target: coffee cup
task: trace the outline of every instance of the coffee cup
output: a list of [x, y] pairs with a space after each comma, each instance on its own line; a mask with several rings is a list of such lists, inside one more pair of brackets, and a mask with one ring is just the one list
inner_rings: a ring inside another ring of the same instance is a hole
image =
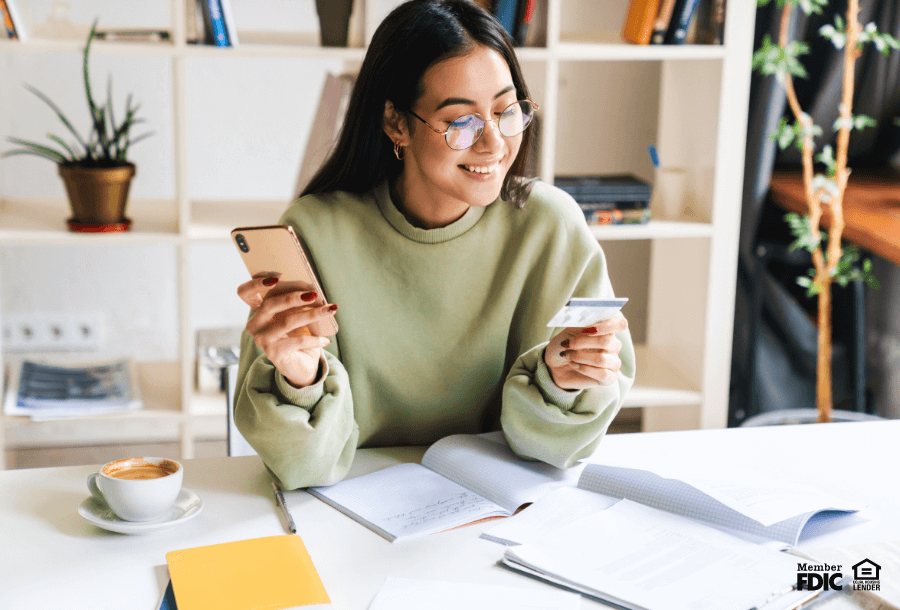
[[137, 522], [151, 521], [165, 516], [173, 505], [181, 489], [183, 477], [183, 468], [180, 463], [170, 459], [154, 457], [137, 457], [121, 459], [107, 463], [99, 471], [88, 476], [87, 485], [92, 495], [98, 500], [105, 503], [120, 518], [126, 521]]

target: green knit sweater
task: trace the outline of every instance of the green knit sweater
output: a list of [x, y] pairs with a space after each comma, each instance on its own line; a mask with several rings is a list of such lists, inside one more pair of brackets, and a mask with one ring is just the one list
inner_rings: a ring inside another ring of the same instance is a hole
[[522, 210], [499, 199], [487, 207], [473, 207], [448, 227], [426, 230], [411, 225], [391, 201], [387, 182], [362, 195], [341, 192], [300, 198], [287, 209], [280, 222], [291, 225], [306, 245], [328, 301], [338, 304], [339, 333], [325, 350], [319, 380], [302, 390], [289, 385], [245, 331], [234, 406], [237, 427], [285, 489], [336, 483], [346, 475], [358, 446], [428, 445], [445, 436], [502, 428], [512, 449], [519, 455], [565, 468], [593, 452], [619, 408], [635, 377], [634, 348], [628, 331], [620, 334], [622, 367], [616, 384], [569, 392], [556, 387], [542, 358], [545, 345], [557, 331], [546, 324], [570, 297], [613, 297], [602, 249], [589, 231], [577, 205], [563, 190], [538, 182]]

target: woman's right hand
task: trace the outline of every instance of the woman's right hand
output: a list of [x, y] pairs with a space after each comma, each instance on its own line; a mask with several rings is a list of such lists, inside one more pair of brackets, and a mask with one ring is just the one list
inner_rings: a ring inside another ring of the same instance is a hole
[[311, 323], [334, 315], [338, 305], [327, 305], [320, 307], [313, 307], [309, 304], [319, 298], [316, 292], [291, 291], [267, 296], [278, 280], [277, 275], [255, 278], [240, 285], [237, 291], [240, 298], [252, 309], [253, 313], [245, 328], [275, 367], [294, 387], [306, 387], [316, 380], [322, 348], [331, 342], [329, 338], [312, 335], [307, 327]]

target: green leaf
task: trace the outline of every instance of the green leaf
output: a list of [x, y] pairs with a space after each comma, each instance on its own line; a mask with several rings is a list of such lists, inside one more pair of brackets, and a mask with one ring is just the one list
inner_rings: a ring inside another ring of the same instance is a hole
[[828, 169], [829, 177], [834, 177], [836, 170], [836, 161], [834, 157], [834, 152], [832, 147], [830, 144], [824, 146], [820, 154], [816, 156], [816, 160], [824, 164]]
[[875, 119], [865, 115], [860, 114], [853, 117], [853, 127], [858, 130], [862, 130], [868, 127], [874, 127], [877, 125], [877, 121]]
[[76, 161], [78, 156], [68, 144], [59, 137], [53, 134], [48, 134], [48, 137], [56, 142], [62, 146], [66, 150], [67, 150], [70, 156], [70, 161]]
[[813, 14], [821, 14], [823, 11], [822, 7], [827, 6], [827, 0], [798, 0], [797, 3], [801, 9], [808, 15]]
[[847, 37], [846, 33], [835, 28], [835, 26], [829, 25], [825, 25], [819, 28], [819, 34], [823, 37], [830, 40], [837, 50], [843, 49], [846, 43]]
[[813, 234], [808, 215], [802, 217], [795, 213], [789, 213], [784, 217], [788, 224], [795, 241], [790, 244], [789, 249], [790, 252], [800, 249], [804, 249], [811, 252], [818, 247], [821, 240], [821, 236], [817, 239]]
[[793, 41], [784, 48], [773, 43], [770, 35], [766, 35], [763, 40], [762, 46], [753, 54], [752, 67], [765, 75], [775, 75], [783, 83], [786, 74], [790, 73], [794, 76], [803, 78], [807, 76], [807, 72], [797, 58], [809, 52], [809, 48], [807, 44], [801, 41]]
[[72, 125], [55, 103], [40, 91], [31, 85], [25, 84], [25, 88], [47, 104], [57, 115], [60, 120], [78, 140], [81, 145], [87, 150], [87, 145], [78, 132]]
[[840, 117], [834, 121], [833, 126], [833, 131], [838, 131], [843, 128], [852, 129], [853, 127], [853, 123], [852, 118], [849, 119], [847, 118]]
[[822, 203], [830, 203], [833, 198], [837, 197], [839, 189], [835, 180], [822, 174], [816, 174], [813, 179], [812, 186], [815, 193], [821, 194]]
[[65, 156], [56, 150], [35, 142], [25, 140], [13, 137], [6, 138], [11, 142], [20, 145], [33, 152], [40, 153], [46, 156], [48, 155], [54, 158], [58, 162], [65, 162], [66, 160]]
[[59, 163], [59, 160], [55, 157], [35, 150], [25, 149], [13, 149], [15, 150], [10, 150], [0, 153], [0, 158], [4, 158], [21, 155], [32, 155], [47, 159], [55, 163]]

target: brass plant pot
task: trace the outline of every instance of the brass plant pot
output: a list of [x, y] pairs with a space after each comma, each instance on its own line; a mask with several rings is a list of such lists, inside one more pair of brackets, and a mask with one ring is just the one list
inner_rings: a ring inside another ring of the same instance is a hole
[[135, 164], [128, 163], [122, 166], [106, 168], [100, 167], [85, 167], [73, 165], [58, 165], [58, 171], [65, 184], [73, 215], [69, 223], [70, 229], [78, 231], [78, 226], [98, 227], [100, 231], [105, 226], [121, 226], [125, 223], [130, 224], [125, 217], [125, 211], [130, 183], [136, 172]]

